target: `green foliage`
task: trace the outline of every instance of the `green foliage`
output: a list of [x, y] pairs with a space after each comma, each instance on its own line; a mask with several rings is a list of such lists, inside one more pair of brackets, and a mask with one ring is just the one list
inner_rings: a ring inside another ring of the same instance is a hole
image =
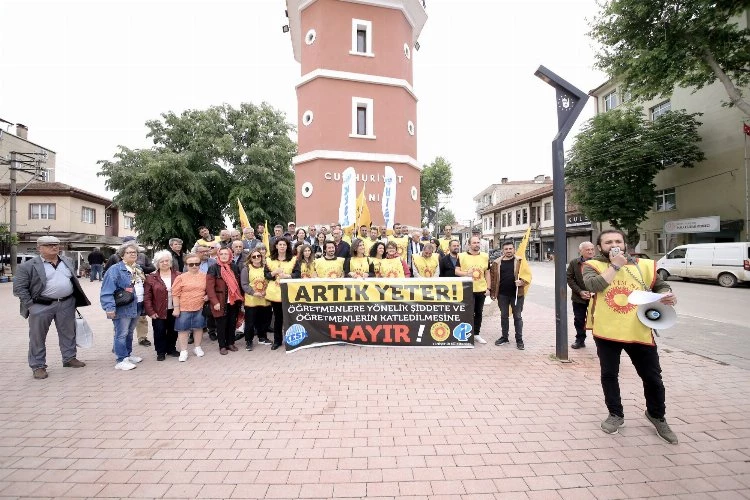
[[142, 242], [165, 248], [170, 237], [178, 237], [186, 241], [186, 249], [197, 237], [197, 226], [206, 225], [216, 234], [224, 225], [224, 214], [230, 215], [238, 223], [237, 197], [241, 200], [251, 222], [287, 220], [294, 212], [294, 177], [290, 167], [297, 146], [287, 137], [292, 126], [284, 122], [284, 115], [265, 103], [260, 106], [244, 103], [237, 109], [228, 105], [214, 106], [206, 110], [188, 110], [179, 115], [171, 112], [162, 115], [163, 120], [151, 120], [146, 125], [150, 130], [147, 136], [154, 140], [154, 148], [133, 151], [121, 145], [113, 161], [100, 161], [101, 171], [98, 175], [106, 177], [105, 187], [117, 192], [113, 200], [121, 210], [136, 213], [135, 228]]
[[637, 243], [637, 228], [654, 206], [656, 193], [653, 179], [658, 172], [668, 167], [677, 166], [689, 168], [706, 158], [696, 144], [701, 140], [697, 130], [700, 123], [696, 119], [697, 113], [688, 114], [683, 111], [670, 111], [655, 121], [646, 120], [641, 107], [631, 108], [620, 108], [597, 115], [588, 121], [569, 153], [565, 170], [567, 181], [571, 190], [571, 198], [592, 221], [606, 221], [627, 233], [631, 244]]
[[675, 86], [701, 88], [720, 79], [730, 98], [728, 105], [735, 105], [750, 117], [750, 103], [743, 98], [742, 91], [750, 86], [750, 30], [739, 28], [735, 18], [750, 6], [749, 0], [610, 0], [603, 4], [600, 13], [593, 21], [590, 36], [602, 46], [597, 58], [597, 66], [621, 82], [634, 98], [647, 100], [659, 95], [668, 96]]
[[440, 195], [448, 195], [452, 193], [452, 171], [450, 162], [441, 157], [436, 157], [434, 161], [429, 165], [424, 165], [420, 179], [421, 209], [426, 221], [429, 210], [435, 211], [437, 207]]
[[[445, 208], [438, 212], [437, 219], [437, 225], [440, 230], [445, 226], [448, 225], [454, 226], [456, 224], [457, 220], [452, 210]], [[438, 231], [436, 229], [435, 234], [441, 234], [442, 231]]]

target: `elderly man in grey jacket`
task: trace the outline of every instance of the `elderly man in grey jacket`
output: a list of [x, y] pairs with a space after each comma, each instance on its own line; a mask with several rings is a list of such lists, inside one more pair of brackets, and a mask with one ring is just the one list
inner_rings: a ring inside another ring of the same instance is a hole
[[76, 358], [75, 307], [88, 306], [90, 302], [84, 293], [76, 276], [73, 263], [70, 259], [58, 255], [60, 240], [53, 236], [44, 236], [37, 239], [37, 248], [40, 255], [20, 265], [14, 278], [13, 293], [20, 299], [20, 313], [29, 322], [29, 342], [28, 361], [35, 379], [47, 379], [46, 348], [46, 338], [53, 319], [57, 330], [64, 367], [81, 368], [86, 364]]

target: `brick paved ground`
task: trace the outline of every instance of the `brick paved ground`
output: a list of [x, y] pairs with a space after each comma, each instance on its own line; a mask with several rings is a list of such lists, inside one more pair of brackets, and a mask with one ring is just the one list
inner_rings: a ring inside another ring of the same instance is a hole
[[[97, 346], [78, 355], [89, 366], [79, 370], [62, 368], [54, 334], [48, 341], [49, 379], [34, 381], [26, 364], [27, 332], [8, 285], [0, 285], [3, 331], [0, 364], [4, 378], [0, 394], [0, 497], [235, 498], [553, 498], [750, 498], [750, 372], [679, 351], [661, 350], [667, 393], [668, 419], [682, 441], [676, 447], [660, 441], [645, 418], [642, 390], [630, 363], [623, 361], [622, 387], [628, 425], [615, 437], [600, 432], [599, 422], [605, 415], [594, 348], [571, 352], [572, 364], [559, 364], [548, 357], [554, 350], [554, 311], [529, 302], [526, 311], [526, 351], [492, 345], [499, 332], [496, 303], [487, 303], [484, 335], [490, 343], [471, 350], [451, 350], [333, 347], [304, 350], [290, 355], [265, 348], [219, 356], [216, 343], [205, 341], [207, 356], [180, 364], [173, 358], [157, 363], [153, 351], [137, 345], [135, 352], [147, 359], [133, 372], [115, 371], [111, 347], [111, 325], [97, 306], [83, 310], [97, 332]], [[83, 284], [96, 297], [97, 284]]]

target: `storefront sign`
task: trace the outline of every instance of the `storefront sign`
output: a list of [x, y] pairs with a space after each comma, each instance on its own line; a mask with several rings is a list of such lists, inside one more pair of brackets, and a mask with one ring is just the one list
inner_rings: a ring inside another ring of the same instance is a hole
[[710, 216], [708, 217], [704, 217], [669, 221], [664, 224], [664, 232], [669, 234], [684, 233], [720, 232], [720, 216]]
[[473, 305], [472, 280], [464, 278], [444, 278], [440, 279], [321, 279], [285, 280], [281, 282], [286, 348], [288, 352], [311, 347], [339, 344], [350, 344], [370, 346], [461, 348], [472, 348], [474, 343], [473, 330]]
[[566, 216], [566, 227], [570, 227], [587, 226], [591, 224], [590, 219], [586, 215], [578, 213], [579, 214], [570, 214]]

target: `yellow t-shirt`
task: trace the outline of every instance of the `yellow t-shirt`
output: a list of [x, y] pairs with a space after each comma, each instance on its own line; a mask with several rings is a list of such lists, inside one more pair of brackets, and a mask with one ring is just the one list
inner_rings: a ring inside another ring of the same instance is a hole
[[[293, 257], [291, 260], [281, 261], [270, 259], [266, 260], [266, 265], [271, 272], [280, 268], [283, 273], [291, 275], [293, 269], [296, 262], [296, 257]], [[281, 302], [281, 291], [279, 283], [280, 278], [276, 277], [276, 279], [269, 281], [266, 293], [266, 300], [273, 302]]]
[[476, 255], [469, 254], [468, 252], [459, 253], [459, 266], [462, 271], [466, 272], [470, 272], [473, 282], [473, 293], [482, 293], [486, 292], [488, 288], [488, 284], [485, 276], [486, 272], [489, 268], [489, 258], [488, 254], [481, 252]]
[[381, 277], [381, 263], [383, 259], [370, 257], [370, 260], [373, 264], [374, 271], [375, 277]]
[[215, 236], [213, 241], [208, 241], [201, 238], [196, 241], [193, 248], [197, 247], [198, 246], [205, 246], [211, 248], [215, 247], [218, 243], [219, 245], [221, 241], [219, 236]]
[[392, 237], [388, 240], [393, 242], [397, 245], [398, 253], [399, 257], [403, 258], [407, 258], [407, 250], [409, 238], [404, 236], [398, 238]]
[[439, 238], [438, 242], [439, 240], [440, 247], [444, 253], [448, 253], [450, 248], [450, 242], [452, 238], [451, 239]]
[[309, 264], [301, 260], [300, 265], [300, 270], [301, 278], [312, 278], [317, 276], [316, 272], [315, 261], [314, 261]]
[[322, 257], [315, 260], [315, 265], [317, 276], [321, 278], [343, 278], [343, 271], [344, 259], [339, 257], [331, 260], [328, 260]]

